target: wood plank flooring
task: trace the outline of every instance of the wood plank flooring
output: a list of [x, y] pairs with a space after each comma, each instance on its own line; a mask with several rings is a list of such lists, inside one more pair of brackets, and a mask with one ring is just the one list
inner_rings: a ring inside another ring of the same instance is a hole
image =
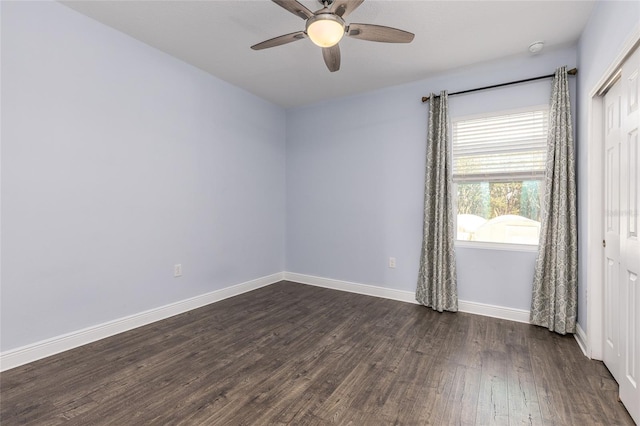
[[0, 421], [3, 426], [23, 424], [44, 425], [412, 425], [517, 425], [629, 425], [634, 423], [617, 399], [617, 385], [603, 364], [584, 357], [572, 336], [560, 336], [539, 327], [462, 313], [437, 313], [426, 307], [287, 282], [282, 282], [1, 373], [0, 377]]

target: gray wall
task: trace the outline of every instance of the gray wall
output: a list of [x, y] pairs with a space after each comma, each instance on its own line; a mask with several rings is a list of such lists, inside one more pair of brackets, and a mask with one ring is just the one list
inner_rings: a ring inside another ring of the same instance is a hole
[[[589, 94], [594, 88], [607, 69], [617, 57], [626, 41], [640, 24], [640, 1], [602, 1], [597, 4], [593, 11], [580, 39], [578, 46], [579, 69], [578, 80], [578, 127], [577, 131], [579, 144], [577, 148], [578, 162], [577, 173], [578, 179], [579, 235], [586, 236], [587, 228], [587, 221], [590, 213], [587, 209], [587, 196], [589, 188], [584, 184], [586, 177], [589, 172], [587, 168], [587, 132], [589, 121], [588, 110], [590, 101]], [[586, 238], [579, 238], [579, 304], [578, 321], [583, 329], [587, 331], [586, 293], [587, 259], [587, 243]]]
[[[1, 350], [4, 351], [284, 270], [285, 173], [285, 111], [55, 2], [2, 2], [2, 245]], [[183, 263], [184, 277], [173, 279], [173, 264]]]
[[[400, 290], [415, 291], [421, 242], [423, 189], [428, 106], [421, 104], [420, 97], [432, 91], [456, 91], [551, 73], [561, 65], [576, 66], [576, 52], [574, 47], [533, 56], [529, 55], [491, 62], [437, 76], [415, 83], [291, 110], [287, 113], [287, 271], [380, 286]], [[536, 253], [470, 248], [457, 248], [459, 298], [464, 300], [529, 310]], [[536, 82], [450, 98], [451, 117], [537, 105], [549, 105], [551, 80]], [[397, 257], [397, 269], [388, 269], [387, 263], [390, 256]]]

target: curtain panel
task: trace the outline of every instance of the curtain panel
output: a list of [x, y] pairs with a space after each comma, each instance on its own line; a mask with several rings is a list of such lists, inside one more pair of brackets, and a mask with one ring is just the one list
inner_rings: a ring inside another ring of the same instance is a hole
[[575, 166], [574, 149], [568, 79], [566, 66], [556, 70], [553, 84], [549, 123], [545, 185], [544, 206], [538, 253], [535, 270], [530, 318], [530, 323], [548, 328], [560, 334], [575, 333], [577, 316], [577, 228]]
[[423, 228], [423, 239], [418, 280], [415, 299], [420, 303], [440, 312], [445, 310], [454, 312], [458, 310], [456, 270], [454, 247], [454, 226], [452, 204], [452, 168], [450, 142], [448, 100], [447, 92], [443, 91], [438, 98], [431, 93], [428, 120], [428, 132], [424, 195]]

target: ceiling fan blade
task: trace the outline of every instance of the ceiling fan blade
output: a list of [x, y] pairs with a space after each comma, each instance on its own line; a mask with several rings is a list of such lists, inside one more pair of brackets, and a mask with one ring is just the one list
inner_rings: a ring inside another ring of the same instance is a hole
[[344, 19], [348, 15], [352, 12], [363, 3], [364, 0], [336, 0], [331, 6], [331, 11]]
[[295, 0], [271, 0], [283, 8], [305, 20], [313, 16], [313, 12], [306, 7]]
[[348, 28], [347, 35], [354, 38], [371, 41], [391, 43], [410, 43], [414, 38], [414, 34], [406, 31], [394, 28], [383, 26], [368, 24], [351, 23]]
[[323, 57], [326, 65], [330, 72], [334, 72], [340, 70], [340, 58], [341, 60], [340, 50], [338, 44], [334, 45], [334, 46], [322, 49]]
[[307, 37], [303, 30], [298, 32], [292, 33], [276, 37], [262, 42], [255, 45], [251, 46], [251, 49], [256, 50], [260, 50], [277, 46], [303, 39]]

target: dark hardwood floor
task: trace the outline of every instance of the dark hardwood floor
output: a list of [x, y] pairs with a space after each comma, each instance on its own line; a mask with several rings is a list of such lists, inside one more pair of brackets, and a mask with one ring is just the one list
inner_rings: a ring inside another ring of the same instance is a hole
[[564, 425], [625, 425], [634, 424], [616, 397], [618, 387], [602, 363], [584, 357], [572, 336], [560, 336], [535, 326], [461, 313], [438, 313], [422, 306], [286, 282], [282, 282], [1, 373], [0, 378], [0, 421], [3, 426], [20, 424], [135, 425], [325, 425], [529, 424]]

